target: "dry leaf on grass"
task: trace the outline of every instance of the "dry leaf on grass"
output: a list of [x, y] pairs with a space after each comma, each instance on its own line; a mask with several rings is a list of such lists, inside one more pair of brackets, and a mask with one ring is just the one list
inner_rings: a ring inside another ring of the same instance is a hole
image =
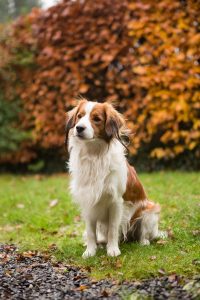
[[125, 274], [122, 272], [117, 272], [118, 275], [123, 276]]
[[177, 275], [176, 274], [172, 274], [168, 276], [169, 281], [174, 282], [176, 279]]
[[158, 272], [159, 274], [164, 275], [166, 274], [164, 273], [166, 273], [164, 269], [159, 269]]
[[157, 244], [162, 245], [164, 245], [168, 242], [165, 240], [159, 240], [158, 239]]
[[49, 206], [50, 208], [51, 206], [51, 208], [56, 206], [58, 203], [58, 199], [54, 199], [50, 201]]
[[[90, 266], [86, 266], [85, 269], [87, 272], [91, 273], [92, 269]], [[94, 279], [91, 281], [94, 283], [98, 282]]]
[[156, 260], [158, 258], [156, 256], [152, 256], [151, 255], [150, 260]]
[[21, 255], [22, 257], [26, 257], [29, 258], [33, 257], [37, 255], [37, 252], [35, 251], [25, 251], [27, 252], [23, 252]]
[[18, 203], [16, 206], [17, 208], [22, 209], [26, 206], [22, 203]]
[[39, 181], [43, 179], [45, 177], [43, 175], [37, 174], [34, 176], [35, 179]]
[[103, 290], [101, 294], [103, 297], [108, 297], [109, 295], [109, 293], [105, 290]]
[[89, 286], [81, 285], [80, 286], [78, 289], [78, 290], [83, 291], [89, 288], [87, 287]]
[[2, 231], [11, 232], [15, 230], [23, 228], [22, 227], [22, 225], [21, 224], [17, 224], [13, 226], [8, 224], [2, 227], [0, 227], [0, 231]]
[[170, 227], [167, 231], [167, 237], [173, 239], [174, 239], [174, 234], [171, 228]]
[[57, 249], [57, 245], [54, 243], [51, 244], [47, 247], [52, 251], [58, 250]]
[[78, 215], [74, 217], [74, 222], [80, 222], [81, 218], [80, 215]]
[[78, 233], [74, 231], [75, 232], [73, 232], [66, 234], [68, 237], [72, 238], [73, 237], [77, 237], [78, 235]]
[[199, 236], [200, 234], [200, 230], [196, 229], [198, 230], [193, 230], [192, 232], [193, 236]]
[[115, 264], [116, 269], [117, 268], [121, 268], [122, 267], [122, 263], [120, 259], [117, 259], [116, 263]]

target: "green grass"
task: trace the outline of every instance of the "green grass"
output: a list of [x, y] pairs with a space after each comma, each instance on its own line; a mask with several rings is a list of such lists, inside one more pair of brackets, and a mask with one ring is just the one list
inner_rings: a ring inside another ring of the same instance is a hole
[[[160, 227], [165, 230], [171, 228], [174, 236], [168, 239], [165, 244], [154, 243], [150, 246], [145, 247], [138, 244], [121, 244], [122, 255], [117, 258], [106, 257], [105, 249], [99, 250], [96, 257], [84, 261], [81, 256], [84, 249], [82, 242], [83, 223], [78, 219], [79, 211], [72, 202], [67, 189], [68, 179], [67, 175], [56, 175], [47, 177], [3, 175], [0, 176], [0, 242], [17, 244], [21, 251], [34, 250], [46, 251], [52, 253], [57, 259], [69, 264], [79, 265], [91, 270], [91, 275], [97, 278], [110, 277], [118, 279], [134, 279], [147, 278], [157, 274], [163, 270], [168, 274], [175, 273], [184, 274], [190, 277], [198, 272], [199, 261], [199, 238], [196, 234], [199, 227], [200, 205], [200, 174], [196, 173], [166, 172], [149, 174], [141, 174], [140, 177], [151, 199], [161, 204], [162, 208]], [[51, 208], [49, 204], [54, 199], [58, 199], [58, 204]]]

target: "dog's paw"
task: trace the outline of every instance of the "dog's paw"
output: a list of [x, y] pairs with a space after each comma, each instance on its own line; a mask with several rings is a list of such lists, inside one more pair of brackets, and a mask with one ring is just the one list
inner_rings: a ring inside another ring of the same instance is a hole
[[115, 257], [120, 255], [121, 253], [118, 247], [108, 247], [107, 250], [107, 255], [110, 256]]
[[84, 259], [94, 256], [96, 253], [96, 248], [92, 249], [86, 249], [82, 256]]
[[142, 239], [140, 242], [140, 244], [146, 246], [150, 245], [150, 241], [147, 239]]

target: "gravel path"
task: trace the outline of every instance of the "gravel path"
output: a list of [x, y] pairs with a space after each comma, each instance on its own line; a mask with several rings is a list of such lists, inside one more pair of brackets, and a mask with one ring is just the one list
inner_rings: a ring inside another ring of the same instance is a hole
[[[133, 300], [140, 299], [197, 299], [197, 296], [190, 294], [189, 291], [183, 289], [183, 285], [187, 283], [185, 279], [179, 276], [171, 276], [151, 279], [139, 282], [124, 282], [121, 286], [110, 280], [106, 280], [96, 281], [88, 278], [88, 275], [82, 270], [76, 267], [70, 266], [64, 266], [60, 263], [53, 263], [49, 261], [48, 257], [42, 256], [35, 252], [26, 252], [19, 254], [14, 245], [0, 245], [0, 299], [40, 299], [88, 299], [121, 299], [129, 293], [134, 293]], [[198, 282], [196, 278], [195, 283]]]

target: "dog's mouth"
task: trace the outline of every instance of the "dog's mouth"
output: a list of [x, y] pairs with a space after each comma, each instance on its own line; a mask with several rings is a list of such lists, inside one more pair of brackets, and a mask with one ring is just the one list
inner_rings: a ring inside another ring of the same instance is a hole
[[78, 134], [77, 132], [76, 137], [77, 137], [81, 139], [85, 139], [85, 137], [81, 134], [80, 133]]
[[81, 140], [89, 141], [93, 141], [96, 139], [94, 137], [90, 138], [86, 137], [80, 133], [78, 135], [78, 133], [74, 136]]

